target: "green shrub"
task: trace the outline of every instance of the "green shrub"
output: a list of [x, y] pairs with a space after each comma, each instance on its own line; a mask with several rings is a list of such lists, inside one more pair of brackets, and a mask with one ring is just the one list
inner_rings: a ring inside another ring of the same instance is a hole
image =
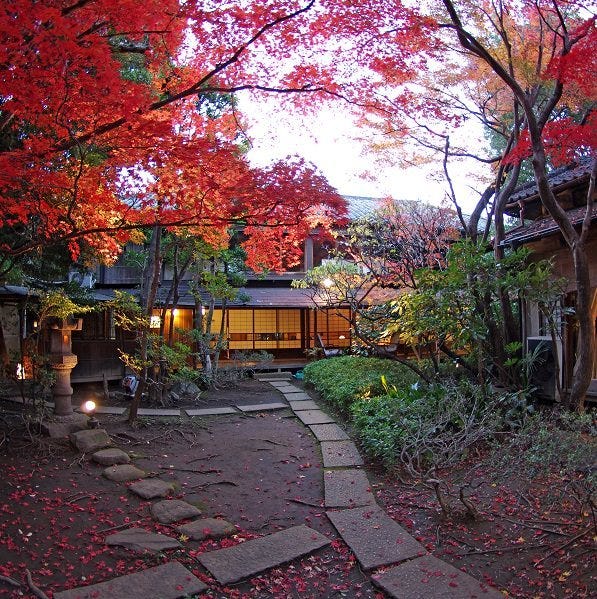
[[365, 452], [371, 457], [380, 461], [387, 467], [400, 463], [413, 476], [425, 476], [435, 469], [452, 465], [464, 458], [470, 446], [491, 436], [498, 426], [499, 420], [479, 389], [467, 383], [461, 382], [457, 384], [449, 381], [441, 385], [433, 385], [428, 387], [388, 388], [386, 395], [362, 399], [354, 403], [351, 410], [354, 430]]
[[331, 403], [342, 412], [348, 415], [352, 404], [361, 398], [383, 394], [382, 376], [386, 380], [388, 385], [400, 388], [409, 387], [418, 380], [416, 375], [409, 369], [400, 363], [385, 359], [356, 356], [343, 356], [339, 357], [321, 360], [308, 364], [304, 369], [304, 380], [312, 384], [325, 400]]

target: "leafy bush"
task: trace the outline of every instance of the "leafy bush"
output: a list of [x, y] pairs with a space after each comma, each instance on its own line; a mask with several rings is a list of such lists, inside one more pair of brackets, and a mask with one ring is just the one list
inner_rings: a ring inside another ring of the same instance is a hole
[[351, 408], [354, 429], [365, 452], [372, 457], [379, 460], [387, 467], [400, 463], [412, 476], [426, 476], [436, 469], [455, 464], [463, 458], [470, 446], [493, 435], [499, 422], [491, 404], [486, 401], [481, 391], [470, 384], [446, 382], [440, 386], [434, 385], [427, 387], [389, 388], [387, 393], [377, 397], [360, 399]]
[[384, 359], [355, 356], [343, 356], [309, 363], [304, 369], [304, 380], [312, 384], [326, 401], [330, 402], [341, 411], [348, 415], [352, 403], [362, 398], [378, 395], [384, 392], [382, 377], [386, 380], [388, 385], [393, 385], [399, 388], [409, 387], [417, 381], [416, 375], [408, 368], [399, 363]]
[[530, 416], [523, 427], [510, 437], [507, 443], [500, 444], [496, 449], [502, 459], [519, 470], [527, 471], [531, 476], [544, 475], [555, 469], [562, 475], [574, 475], [583, 474], [589, 484], [594, 488], [597, 483], [597, 472], [594, 466], [597, 462], [597, 430], [592, 414], [561, 413], [555, 417], [544, 414], [538, 414]]

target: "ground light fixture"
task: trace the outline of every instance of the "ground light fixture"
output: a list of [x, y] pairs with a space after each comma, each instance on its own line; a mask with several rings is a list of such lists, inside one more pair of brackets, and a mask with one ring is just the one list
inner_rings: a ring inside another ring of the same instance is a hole
[[88, 427], [93, 429], [98, 428], [99, 422], [95, 416], [96, 404], [93, 400], [87, 400], [82, 404], [81, 409], [82, 412], [88, 415], [89, 419], [88, 420]]

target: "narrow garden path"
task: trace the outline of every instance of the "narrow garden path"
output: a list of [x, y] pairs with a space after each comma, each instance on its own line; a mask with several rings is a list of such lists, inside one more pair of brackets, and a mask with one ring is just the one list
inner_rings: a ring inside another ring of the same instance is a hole
[[[502, 597], [501, 593], [429, 554], [424, 547], [377, 505], [359, 451], [343, 429], [311, 397], [282, 374], [261, 379], [275, 389], [280, 400], [255, 403], [238, 402], [235, 406], [160, 410], [142, 409], [139, 416], [161, 422], [159, 434], [140, 443], [124, 431], [88, 430], [74, 434], [70, 440], [79, 450], [81, 462], [91, 455], [91, 468], [98, 468], [89, 496], [100, 496], [102, 486], [121, 485], [121, 502], [130, 503], [126, 490], [140, 501], [137, 521], [127, 516], [123, 524], [91, 531], [94, 542], [104, 544], [99, 554], [109, 549], [141, 555], [160, 555], [159, 565], [138, 564], [138, 568], [112, 568], [112, 577], [103, 572], [99, 581], [91, 584], [87, 575], [82, 585], [69, 578], [61, 589], [54, 585], [54, 599], [163, 599], [198, 596], [297, 597], [371, 597], [384, 594], [407, 599]], [[168, 435], [177, 430], [190, 451], [149, 455]], [[313, 574], [311, 582], [300, 581], [304, 568], [323, 569], [316, 560], [322, 556], [331, 567], [326, 579]], [[207, 442], [180, 426], [183, 417], [199, 424], [201, 434], [208, 433]], [[89, 538], [81, 533], [69, 548], [83, 553]], [[100, 407], [98, 414], [120, 414], [125, 408]], [[231, 451], [225, 457], [211, 452], [226, 446], [226, 438]], [[286, 581], [271, 584], [271, 571]], [[256, 437], [248, 439], [239, 432], [249, 428]], [[289, 514], [288, 505], [309, 511]], [[311, 447], [305, 446], [304, 438], [312, 438]], [[252, 534], [238, 533], [253, 528]], [[243, 478], [252, 482], [240, 485]], [[357, 559], [360, 569], [353, 568]]]

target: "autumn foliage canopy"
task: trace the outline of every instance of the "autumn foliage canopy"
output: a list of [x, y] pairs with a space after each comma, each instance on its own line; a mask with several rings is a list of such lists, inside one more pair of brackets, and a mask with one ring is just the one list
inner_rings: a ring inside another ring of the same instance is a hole
[[[248, 259], [255, 268], [278, 268], [297, 261], [301, 237], [316, 226], [324, 228], [345, 216], [342, 199], [312, 167], [295, 158], [264, 169], [251, 168], [242, 149], [247, 144], [234, 94], [240, 91], [275, 94], [289, 99], [295, 108], [317, 107], [322, 101], [341, 100], [384, 119], [398, 108], [451, 120], [455, 114], [434, 98], [416, 95], [406, 84], [443, 61], [448, 23], [443, 2], [423, 15], [395, 0], [274, 0], [270, 2], [148, 0], [142, 3], [122, 0], [12, 0], [0, 8], [0, 51], [3, 68], [0, 92], [0, 184], [2, 236], [0, 251], [4, 260], [19, 257], [50, 243], [67, 243], [73, 256], [89, 249], [109, 262], [140, 227], [156, 224], [190, 227], [215, 245], [227, 243], [230, 222], [246, 224]], [[564, 53], [554, 28], [551, 56], [542, 61], [534, 77], [564, 80], [585, 98], [594, 92], [594, 78], [586, 71], [594, 66], [595, 30], [593, 21], [576, 18], [576, 40]], [[580, 126], [563, 116], [545, 130], [560, 149], [562, 138], [590, 146], [595, 129], [592, 115]], [[527, 13], [530, 30], [537, 13], [557, 21], [558, 11], [550, 4], [521, 2], [504, 14], [514, 15], [506, 25], [516, 27]], [[538, 64], [529, 46], [519, 67], [523, 74]], [[469, 15], [481, 9], [464, 1], [457, 7]], [[517, 152], [524, 155], [524, 134]]]

